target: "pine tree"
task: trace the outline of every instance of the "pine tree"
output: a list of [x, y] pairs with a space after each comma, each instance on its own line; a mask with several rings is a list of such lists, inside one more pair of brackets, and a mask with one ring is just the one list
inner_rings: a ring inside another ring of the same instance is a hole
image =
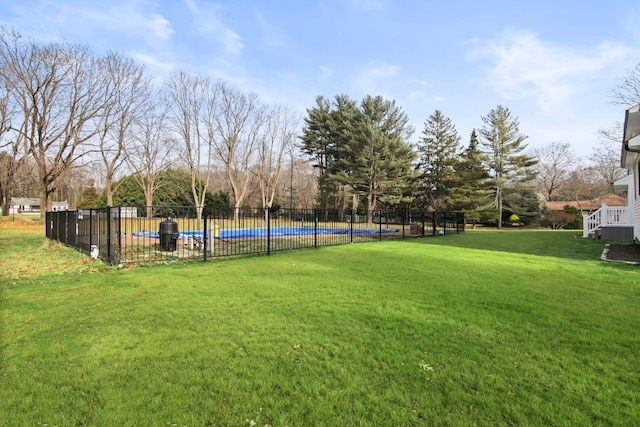
[[414, 155], [410, 145], [406, 141], [412, 132], [408, 117], [393, 101], [386, 100], [379, 96], [375, 97], [367, 96], [359, 105], [345, 95], [340, 95], [330, 104], [323, 98], [318, 98], [316, 107], [309, 110], [301, 138], [304, 152], [317, 161], [316, 166], [320, 167], [319, 186], [325, 200], [343, 201], [347, 198], [351, 198], [352, 208], [357, 209], [361, 198], [365, 201], [368, 218], [371, 221], [371, 214], [381, 203], [396, 204], [410, 200], [413, 176], [412, 165]]
[[304, 119], [303, 133], [300, 137], [302, 143], [301, 147], [303, 152], [311, 158], [314, 167], [318, 168], [319, 174], [318, 178], [319, 184], [319, 204], [321, 208], [326, 209], [329, 203], [329, 197], [331, 190], [324, 182], [328, 171], [335, 158], [335, 148], [337, 143], [334, 134], [332, 134], [332, 127], [331, 106], [329, 101], [320, 95], [316, 100], [316, 106], [307, 110], [307, 115]]
[[526, 146], [523, 142], [528, 137], [519, 132], [519, 122], [517, 117], [513, 117], [509, 109], [499, 105], [481, 118], [485, 125], [480, 129], [481, 143], [488, 157], [487, 165], [492, 175], [494, 194], [494, 205], [497, 210], [497, 218], [498, 228], [502, 228], [502, 220], [505, 184], [516, 181], [524, 176], [531, 177], [528, 170], [537, 163], [534, 158], [522, 153]]
[[407, 115], [391, 100], [386, 100], [379, 96], [374, 97], [366, 96], [360, 104], [360, 116], [359, 127], [354, 135], [351, 147], [354, 153], [353, 174], [349, 183], [356, 194], [362, 194], [366, 200], [368, 223], [372, 220], [372, 212], [379, 207], [379, 203], [383, 202], [394, 205], [410, 200], [410, 186], [413, 178], [412, 165], [414, 158], [414, 152], [406, 141], [413, 131]]
[[478, 138], [475, 128], [471, 134], [469, 144], [461, 156], [456, 168], [455, 179], [455, 184], [451, 191], [450, 206], [451, 210], [464, 212], [466, 221], [475, 224], [479, 221], [483, 220], [485, 216], [490, 215], [491, 196], [492, 192], [489, 183], [490, 176], [485, 166], [488, 157], [480, 150]]
[[529, 186], [516, 185], [512, 187], [506, 187], [504, 190], [504, 204], [503, 221], [507, 219], [513, 214], [517, 215], [523, 224], [528, 224], [537, 223], [541, 217], [540, 200], [537, 195], [535, 187]]
[[449, 118], [446, 117], [437, 109], [426, 121], [422, 136], [417, 148], [419, 159], [418, 169], [420, 173], [420, 184], [419, 197], [425, 206], [429, 206], [437, 210], [442, 210], [446, 209], [451, 193], [455, 179], [455, 171], [458, 160], [460, 138], [455, 127]]

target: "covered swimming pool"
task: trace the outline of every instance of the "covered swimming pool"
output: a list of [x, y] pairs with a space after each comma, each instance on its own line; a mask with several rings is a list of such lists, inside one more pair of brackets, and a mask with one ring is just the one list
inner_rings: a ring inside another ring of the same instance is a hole
[[[243, 238], [255, 238], [271, 236], [271, 237], [292, 236], [325, 235], [347, 234], [362, 235], [376, 235], [382, 233], [395, 233], [401, 231], [398, 229], [374, 228], [373, 229], [359, 228], [352, 229], [348, 228], [325, 227], [303, 226], [277, 226], [279, 227], [245, 228], [221, 229], [214, 238], [226, 239]], [[205, 235], [204, 230], [185, 230], [179, 231], [178, 240], [184, 240], [189, 239], [202, 240]], [[159, 232], [154, 232], [145, 231], [143, 232], [133, 232], [132, 235], [136, 237], [140, 237], [159, 238]]]

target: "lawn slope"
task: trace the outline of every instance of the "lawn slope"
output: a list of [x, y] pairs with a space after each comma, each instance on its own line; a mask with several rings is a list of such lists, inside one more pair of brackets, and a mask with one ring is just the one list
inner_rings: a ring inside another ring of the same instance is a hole
[[[573, 238], [573, 233], [517, 230], [473, 232], [455, 236], [343, 246], [223, 261], [103, 271], [83, 263], [58, 274], [34, 268], [35, 274], [14, 275], [1, 286], [2, 344], [0, 418], [11, 425], [260, 425], [390, 425], [633, 424], [640, 416], [638, 396], [640, 343], [638, 339], [640, 291], [637, 267], [599, 262], [604, 243]], [[53, 259], [74, 257], [67, 248], [56, 248], [47, 253]], [[0, 236], [0, 258], [15, 244]], [[32, 238], [36, 251], [43, 239]], [[8, 277], [6, 262], [0, 271]]]

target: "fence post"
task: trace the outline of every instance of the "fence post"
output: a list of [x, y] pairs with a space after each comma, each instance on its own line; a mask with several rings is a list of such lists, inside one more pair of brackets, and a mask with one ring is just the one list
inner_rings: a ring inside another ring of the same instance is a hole
[[444, 215], [443, 228], [443, 235], [446, 235], [447, 226], [448, 216], [446, 211], [442, 214]]
[[353, 231], [354, 217], [355, 213], [353, 208], [351, 208], [350, 213], [351, 211], [350, 228], [350, 243], [353, 243]]
[[207, 222], [207, 218], [208, 214], [207, 206], [205, 205], [202, 210], [203, 224], [203, 261], [206, 262], [207, 260], [207, 247], [208, 239], [213, 239], [213, 236], [208, 234]]
[[79, 224], [80, 218], [79, 220], [80, 214], [79, 215], [80, 210], [76, 209], [75, 214], [75, 236], [74, 247], [78, 250], [80, 250], [79, 243]]
[[424, 210], [421, 210], [421, 236], [424, 237], [425, 237], [425, 214]]
[[402, 233], [402, 237], [404, 240], [405, 236], [405, 225], [406, 207], [405, 209], [401, 209], [401, 213], [402, 221], [401, 219]]
[[436, 218], [436, 213], [434, 210], [432, 213], [432, 235], [435, 236], [436, 234], [436, 225], [437, 227]]
[[117, 215], [117, 250], [118, 248], [117, 255], [117, 264], [119, 265], [121, 261], [122, 247], [122, 242], [121, 238], [122, 234], [122, 225], [121, 210], [121, 206], [118, 206]]
[[382, 241], [382, 217], [383, 211], [381, 210], [379, 210], [379, 241]]
[[91, 248], [93, 244], [93, 218], [92, 213], [93, 215], [93, 209], [89, 209], [89, 250], [91, 253]]
[[107, 233], [106, 237], [107, 253], [107, 262], [111, 263], [111, 206], [107, 206], [107, 222]]
[[317, 237], [318, 217], [318, 208], [314, 208], [313, 212], [314, 220], [314, 248], [317, 248]]
[[270, 211], [269, 207], [266, 208], [267, 226], [267, 254], [270, 255], [271, 251], [271, 247], [270, 228]]

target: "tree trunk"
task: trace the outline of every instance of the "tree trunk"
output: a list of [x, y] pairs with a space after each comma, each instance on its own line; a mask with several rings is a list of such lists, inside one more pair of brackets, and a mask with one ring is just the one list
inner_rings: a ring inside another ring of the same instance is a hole
[[503, 209], [502, 190], [503, 190], [501, 186], [497, 187], [496, 199], [498, 210], [498, 223], [497, 227], [498, 229], [502, 229], [502, 217]]

